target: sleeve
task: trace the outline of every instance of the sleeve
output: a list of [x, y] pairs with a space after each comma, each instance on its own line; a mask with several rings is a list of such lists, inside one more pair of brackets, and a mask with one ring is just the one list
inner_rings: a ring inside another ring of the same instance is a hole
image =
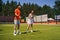
[[15, 13], [17, 13], [17, 9], [15, 9]]
[[17, 16], [17, 9], [15, 9], [15, 16]]

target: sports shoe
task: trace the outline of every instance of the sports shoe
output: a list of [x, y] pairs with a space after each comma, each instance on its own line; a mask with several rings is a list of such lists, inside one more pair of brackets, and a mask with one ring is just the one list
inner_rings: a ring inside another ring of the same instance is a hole
[[16, 32], [14, 32], [13, 35], [16, 35]]
[[33, 32], [33, 30], [30, 31]]
[[17, 31], [17, 34], [21, 34], [21, 32]]

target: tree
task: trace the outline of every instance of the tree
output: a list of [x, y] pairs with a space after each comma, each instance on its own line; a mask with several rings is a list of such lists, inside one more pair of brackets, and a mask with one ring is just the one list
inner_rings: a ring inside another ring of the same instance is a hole
[[50, 17], [53, 18], [54, 17], [53, 14], [53, 10], [50, 6], [44, 5], [42, 9], [42, 14], [48, 14], [49, 19]]
[[2, 10], [2, 0], [0, 0], [0, 15], [3, 15], [1, 14]]
[[20, 2], [17, 4], [21, 6]]
[[60, 14], [60, 1], [58, 0], [56, 0], [55, 3], [54, 9], [56, 10], [56, 15], [59, 14]]
[[9, 4], [9, 0], [7, 0], [6, 7], [6, 11], [5, 15], [8, 16], [9, 16], [9, 8], [10, 8]]
[[[29, 3], [24, 3], [22, 6], [19, 1], [17, 5], [17, 2], [12, 0], [9, 4], [9, 0], [7, 0], [7, 3], [6, 4], [2, 2], [2, 9], [3, 9], [1, 14], [0, 12], [0, 15], [10, 16], [14, 16], [14, 11], [18, 4], [19, 5], [21, 6], [21, 14], [22, 18], [26, 18], [29, 14], [31, 10], [34, 10], [34, 15], [37, 15], [48, 14], [48, 17], [54, 18], [55, 13], [56, 14], [60, 14], [60, 1], [58, 1], [56, 0], [55, 3], [54, 8], [49, 7], [51, 6], [45, 5], [42, 7], [36, 4], [32, 3], [33, 4]], [[0, 1], [1, 1], [2, 0], [0, 0]]]
[[5, 3], [2, 3], [2, 10], [3, 8], [2, 13], [3, 17], [4, 16], [6, 12], [5, 13], [6, 9]]
[[34, 14], [37, 15], [41, 15], [41, 10], [42, 8], [36, 4], [34, 6]]
[[12, 0], [10, 4], [10, 16], [14, 16], [14, 11], [17, 6], [17, 2]]
[[2, 0], [0, 0], [0, 13], [2, 10]]

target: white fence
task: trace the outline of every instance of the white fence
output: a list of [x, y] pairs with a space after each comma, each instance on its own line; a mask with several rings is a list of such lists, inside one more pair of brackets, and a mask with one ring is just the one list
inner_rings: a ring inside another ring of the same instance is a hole
[[55, 15], [55, 19], [60, 19], [60, 15]]
[[[48, 20], [48, 15], [47, 14], [43, 14], [45, 15], [34, 16], [34, 22], [47, 22]], [[26, 17], [26, 22], [28, 18], [29, 17]]]

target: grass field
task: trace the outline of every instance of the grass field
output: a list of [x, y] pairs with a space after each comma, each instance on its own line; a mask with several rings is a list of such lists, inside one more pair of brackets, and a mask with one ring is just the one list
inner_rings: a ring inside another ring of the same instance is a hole
[[13, 26], [15, 25], [11, 24], [0, 24], [0, 40], [60, 40], [60, 25], [44, 25], [38, 24], [34, 24], [34, 32], [33, 33], [29, 32], [30, 33], [25, 33], [27, 26], [27, 24], [21, 24], [21, 29], [20, 29], [22, 33], [22, 34], [14, 36], [13, 33]]

